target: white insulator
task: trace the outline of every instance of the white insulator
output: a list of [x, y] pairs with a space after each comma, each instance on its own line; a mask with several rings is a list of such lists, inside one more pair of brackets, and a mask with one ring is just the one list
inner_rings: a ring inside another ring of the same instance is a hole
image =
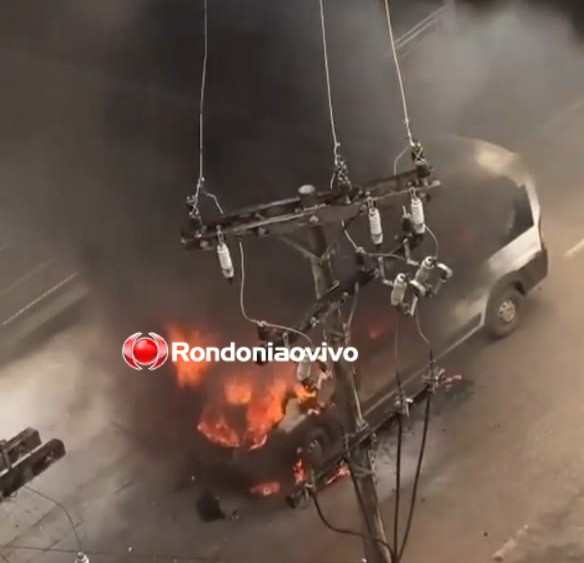
[[414, 278], [416, 282], [422, 285], [426, 284], [430, 276], [436, 265], [435, 260], [430, 257], [426, 257], [422, 262], [419, 267]]
[[223, 274], [225, 278], [229, 280], [234, 277], [234, 269], [230, 251], [228, 247], [224, 242], [220, 242], [217, 247], [217, 253], [221, 269]]
[[312, 369], [312, 364], [307, 355], [302, 360], [302, 361], [298, 363], [297, 370], [297, 378], [300, 382], [304, 382], [310, 378]]
[[400, 305], [404, 301], [405, 294], [407, 287], [407, 279], [404, 273], [399, 273], [396, 277], [393, 283], [393, 286], [391, 294], [391, 305], [396, 306]]
[[368, 212], [369, 224], [371, 239], [375, 245], [381, 245], [383, 242], [383, 231], [380, 212], [376, 207], [370, 206]]
[[415, 233], [419, 235], [424, 234], [426, 229], [424, 209], [423, 203], [421, 199], [416, 195], [412, 195], [411, 200], [411, 224], [413, 229]]

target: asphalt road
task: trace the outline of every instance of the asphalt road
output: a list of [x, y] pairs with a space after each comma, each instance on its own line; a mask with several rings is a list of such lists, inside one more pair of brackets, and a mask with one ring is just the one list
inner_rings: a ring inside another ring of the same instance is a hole
[[[537, 175], [544, 207], [544, 230], [551, 257], [551, 276], [531, 299], [523, 327], [507, 341], [473, 347], [471, 352], [452, 357], [450, 365], [465, 375], [465, 393], [443, 398], [432, 421], [429, 445], [414, 526], [404, 562], [487, 561], [511, 539], [505, 560], [517, 563], [558, 563], [584, 561], [584, 543], [582, 529], [584, 478], [581, 439], [584, 387], [581, 376], [584, 311], [581, 306], [580, 276], [584, 273], [584, 233], [580, 213], [584, 205], [582, 147], [584, 119], [581, 108], [576, 109], [547, 129], [523, 139], [525, 153]], [[142, 387], [141, 375], [119, 370], [118, 358], [103, 358], [109, 337], [100, 325], [89, 322], [59, 335], [24, 358], [3, 368], [0, 380], [0, 427], [2, 436], [10, 436], [29, 424], [39, 428], [44, 438], [61, 437], [68, 447], [68, 456], [34, 483], [34, 487], [67, 506], [82, 544], [93, 562], [153, 561], [153, 554], [170, 561], [198, 557], [202, 560], [266, 562], [271, 561], [357, 562], [361, 556], [360, 541], [327, 532], [312, 511], [289, 511], [276, 498], [254, 503], [238, 498], [226, 499], [227, 507], [240, 509], [240, 520], [203, 525], [193, 509], [199, 485], [185, 477], [179, 453], [160, 450], [156, 457], [131, 430], [134, 409], [149, 410], [137, 393], [125, 395], [119, 389]], [[0, 554], [12, 563], [72, 561], [78, 548], [70, 524], [60, 508], [28, 489], [0, 506]], [[349, 483], [338, 483], [322, 494], [323, 503], [334, 524], [357, 527], [355, 504]], [[387, 522], [391, 522], [393, 469], [390, 437], [382, 445], [378, 469]], [[415, 423], [407, 443], [405, 481], [410, 483], [419, 429]]]

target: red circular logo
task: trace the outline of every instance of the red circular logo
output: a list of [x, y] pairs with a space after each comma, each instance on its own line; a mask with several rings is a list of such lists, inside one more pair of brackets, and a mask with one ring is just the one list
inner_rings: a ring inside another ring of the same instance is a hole
[[122, 348], [122, 355], [125, 362], [131, 367], [136, 370], [141, 370], [147, 366], [149, 370], [157, 369], [165, 363], [168, 357], [168, 345], [164, 338], [155, 333], [151, 332], [146, 336], [139, 332], [137, 332], [126, 339]]

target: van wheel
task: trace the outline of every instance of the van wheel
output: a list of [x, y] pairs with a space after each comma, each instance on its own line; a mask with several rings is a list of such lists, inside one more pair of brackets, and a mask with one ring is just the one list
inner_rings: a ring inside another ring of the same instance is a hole
[[503, 338], [509, 335], [516, 330], [520, 323], [525, 297], [518, 289], [512, 286], [508, 286], [494, 292], [491, 296], [487, 309], [486, 316], [486, 328], [490, 335], [495, 338]]

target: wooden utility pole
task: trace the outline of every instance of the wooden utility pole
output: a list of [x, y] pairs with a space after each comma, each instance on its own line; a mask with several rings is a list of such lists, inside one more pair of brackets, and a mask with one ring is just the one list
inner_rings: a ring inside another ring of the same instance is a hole
[[[353, 476], [353, 482], [361, 510], [365, 558], [368, 563], [393, 563], [389, 549], [380, 542], [388, 543], [380, 510], [372, 464], [373, 456], [370, 440], [361, 442], [348, 453], [348, 464]], [[337, 384], [337, 395], [341, 397], [342, 417], [346, 432], [351, 433], [363, 432], [366, 424], [362, 414], [353, 372], [342, 358], [333, 364], [333, 375]], [[326, 235], [322, 226], [310, 227], [308, 235], [309, 248], [314, 256], [310, 259], [313, 273], [316, 297], [321, 299], [334, 288], [336, 278], [331, 256], [327, 251], [328, 247]], [[335, 349], [347, 345], [344, 322], [340, 308], [337, 303], [336, 310], [324, 327], [328, 346]], [[302, 186], [299, 191], [301, 198], [309, 199], [317, 192], [313, 186]]]
[[[419, 152], [415, 169], [380, 180], [364, 186], [357, 186], [345, 181], [330, 191], [319, 192], [312, 186], [301, 186], [297, 197], [255, 206], [222, 216], [218, 220], [203, 223], [196, 207], [190, 205], [189, 221], [181, 236], [183, 246], [188, 249], [217, 250], [223, 273], [232, 282], [234, 271], [226, 242], [231, 239], [240, 242], [246, 238], [276, 236], [282, 237], [310, 259], [317, 299], [297, 328], [290, 331], [271, 332], [268, 338], [274, 345], [291, 344], [303, 334], [317, 327], [323, 328], [329, 347], [338, 348], [346, 344], [347, 336], [341, 309], [342, 304], [362, 286], [374, 279], [385, 276], [385, 269], [376, 258], [374, 267], [361, 266], [353, 280], [343, 286], [336, 280], [332, 258], [335, 241], [328, 241], [324, 227], [335, 225], [340, 235], [347, 222], [367, 214], [373, 206], [379, 209], [395, 203], [401, 207], [403, 197], [415, 192], [423, 197], [427, 191], [439, 186], [439, 182], [431, 178], [430, 169]], [[333, 368], [347, 442], [346, 454], [362, 516], [364, 550], [367, 563], [394, 563], [386, 538], [377, 495], [373, 466], [371, 435], [363, 418], [352, 369], [341, 358]], [[307, 245], [292, 239], [287, 236], [302, 229], [308, 232]], [[411, 264], [408, 238], [406, 256], [397, 258]], [[393, 253], [386, 260], [394, 260], [397, 254]], [[264, 341], [267, 336], [257, 328]]]

